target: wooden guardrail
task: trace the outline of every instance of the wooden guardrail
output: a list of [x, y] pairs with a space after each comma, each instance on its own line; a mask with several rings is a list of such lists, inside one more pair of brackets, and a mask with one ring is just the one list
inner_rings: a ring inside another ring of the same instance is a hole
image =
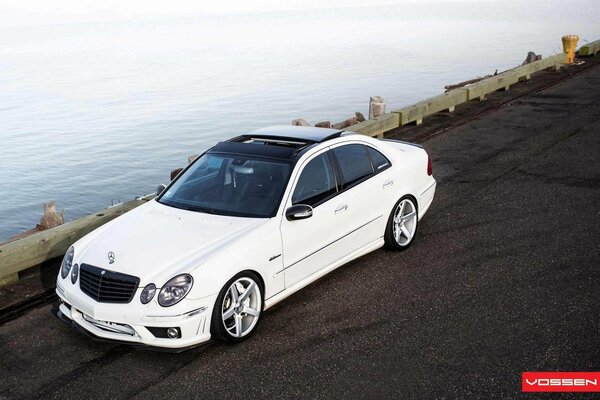
[[476, 99], [483, 100], [486, 95], [501, 89], [508, 90], [510, 86], [522, 80], [529, 80], [533, 73], [550, 68], [557, 70], [567, 60], [564, 53], [555, 55], [514, 68], [497, 75], [479, 81], [461, 88], [455, 89], [439, 95], [399, 109], [394, 110], [377, 118], [369, 120], [350, 126], [347, 130], [367, 135], [373, 137], [383, 137], [384, 133], [410, 123], [421, 124], [424, 117], [446, 110], [452, 113], [457, 105]]
[[17, 240], [0, 245], [0, 286], [17, 281], [19, 272], [37, 265], [54, 258], [63, 256], [70, 245], [91, 231], [115, 218], [153, 198], [154, 194], [119, 204], [112, 207], [50, 229], [38, 232]]
[[468, 94], [468, 100], [478, 99], [483, 100], [487, 94], [494, 92], [501, 89], [508, 90], [510, 86], [521, 80], [529, 80], [533, 73], [550, 68], [557, 69], [565, 62], [565, 53], [552, 56], [520, 66], [497, 75], [465, 86]]
[[501, 89], [508, 90], [511, 86], [519, 81], [519, 73], [512, 71], [508, 71], [466, 86], [464, 88], [467, 94], [467, 100], [476, 100], [474, 99], [484, 100], [486, 95]]
[[600, 40], [598, 40], [586, 44], [581, 46], [581, 47], [578, 52], [579, 57], [580, 56], [593, 56], [599, 52], [600, 52]]
[[515, 72], [518, 76], [520, 80], [529, 80], [531, 74], [540, 71], [547, 69], [551, 69], [557, 71], [566, 61], [566, 53], [560, 53], [555, 55], [544, 58], [540, 60], [536, 61], [514, 68], [508, 71]]
[[347, 130], [358, 133], [373, 137], [383, 137], [383, 133], [390, 130], [397, 128], [399, 125], [398, 115], [392, 113], [388, 113], [378, 117], [353, 125], [345, 129]]
[[404, 125], [413, 122], [418, 125], [421, 124], [424, 116], [431, 115], [444, 110], [448, 110], [449, 112], [453, 112], [456, 105], [463, 103], [467, 101], [467, 94], [465, 90], [460, 88], [445, 93], [422, 101], [413, 105], [400, 109], [391, 112], [399, 115], [399, 119], [400, 125]]

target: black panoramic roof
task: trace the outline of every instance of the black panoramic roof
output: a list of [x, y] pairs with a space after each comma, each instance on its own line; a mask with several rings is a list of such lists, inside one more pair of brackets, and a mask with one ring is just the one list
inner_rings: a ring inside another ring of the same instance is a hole
[[220, 142], [208, 151], [208, 153], [221, 153], [234, 154], [261, 157], [284, 160], [291, 160], [297, 151], [297, 147], [281, 146], [267, 145], [255, 143], [249, 143], [228, 141], [226, 142]]
[[308, 149], [318, 143], [341, 136], [344, 131], [332, 129], [298, 126], [272, 126], [250, 132], [233, 138], [225, 142], [221, 142], [208, 151], [215, 153], [226, 153], [253, 156], [292, 161], [296, 159]]

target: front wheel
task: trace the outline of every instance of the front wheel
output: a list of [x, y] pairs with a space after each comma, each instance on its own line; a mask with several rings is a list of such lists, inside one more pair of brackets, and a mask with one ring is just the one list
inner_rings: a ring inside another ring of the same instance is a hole
[[218, 296], [213, 310], [211, 326], [211, 332], [214, 337], [220, 340], [228, 342], [240, 342], [250, 337], [257, 327], [262, 312], [263, 304], [262, 289], [259, 278], [254, 273], [247, 271], [237, 275], [228, 282], [222, 289]]
[[410, 196], [403, 196], [396, 204], [392, 210], [386, 228], [385, 236], [384, 236], [386, 245], [390, 248], [398, 250], [403, 250], [409, 247], [416, 235], [418, 222], [418, 212], [415, 200]]

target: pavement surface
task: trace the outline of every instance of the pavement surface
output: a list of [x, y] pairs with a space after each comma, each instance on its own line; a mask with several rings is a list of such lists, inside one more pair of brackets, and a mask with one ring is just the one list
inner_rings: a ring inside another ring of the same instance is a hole
[[93, 341], [63, 324], [50, 314], [53, 304], [42, 304], [0, 325], [0, 398], [212, 399], [297, 398], [524, 398], [520, 385], [522, 371], [600, 371], [600, 69], [597, 56], [582, 67], [572, 67], [560, 73], [544, 72], [506, 92], [498, 92], [484, 101], [458, 106], [455, 114], [435, 116], [418, 127], [401, 128], [391, 136], [421, 141], [432, 156], [438, 190], [434, 203], [420, 224], [418, 236], [410, 250], [401, 253], [379, 250], [345, 265], [266, 312], [254, 337], [236, 346], [214, 343], [178, 355], [143, 351], [127, 346]]

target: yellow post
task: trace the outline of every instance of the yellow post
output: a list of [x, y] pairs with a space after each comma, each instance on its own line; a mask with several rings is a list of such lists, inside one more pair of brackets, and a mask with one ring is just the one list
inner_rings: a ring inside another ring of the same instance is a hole
[[571, 64], [574, 62], [576, 46], [579, 39], [578, 35], [566, 35], [562, 37], [563, 49], [567, 55], [566, 59], [567, 59], [566, 63]]

